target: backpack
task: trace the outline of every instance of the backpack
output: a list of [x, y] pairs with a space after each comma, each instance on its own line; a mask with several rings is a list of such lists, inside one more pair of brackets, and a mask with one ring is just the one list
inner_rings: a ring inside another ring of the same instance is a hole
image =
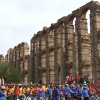
[[67, 92], [66, 92], [63, 94], [67, 95]]
[[69, 76], [68, 81], [71, 82], [71, 77], [70, 78]]
[[71, 82], [74, 82], [74, 77], [71, 77]]

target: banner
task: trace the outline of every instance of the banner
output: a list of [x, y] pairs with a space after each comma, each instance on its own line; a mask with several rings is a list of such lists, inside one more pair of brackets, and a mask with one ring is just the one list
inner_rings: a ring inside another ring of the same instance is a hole
[[2, 85], [4, 85], [4, 78], [2, 78]]
[[0, 87], [1, 85], [1, 78], [0, 80]]

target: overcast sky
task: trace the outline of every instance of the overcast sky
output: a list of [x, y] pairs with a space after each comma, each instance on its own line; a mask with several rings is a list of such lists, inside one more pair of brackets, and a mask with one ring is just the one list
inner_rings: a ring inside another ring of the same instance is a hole
[[[15, 45], [16, 47], [19, 43], [23, 42], [27, 42], [30, 47], [30, 41], [33, 35], [39, 31], [41, 31], [45, 25], [46, 26], [48, 27], [52, 24], [50, 23], [56, 23], [58, 19], [59, 19], [64, 16], [68, 16], [66, 15], [71, 14], [72, 11], [75, 10], [85, 4], [91, 1], [92, 0], [0, 0], [0, 54], [6, 55], [9, 48], [14, 48]], [[100, 0], [98, 0], [99, 1], [100, 3]]]

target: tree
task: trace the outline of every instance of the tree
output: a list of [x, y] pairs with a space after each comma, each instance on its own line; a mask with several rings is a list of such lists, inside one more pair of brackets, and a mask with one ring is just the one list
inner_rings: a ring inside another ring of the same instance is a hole
[[4, 78], [4, 79], [6, 83], [15, 82], [16, 83], [21, 82], [22, 79], [20, 71], [16, 69], [15, 68], [13, 65], [4, 63], [0, 63], [0, 78]]

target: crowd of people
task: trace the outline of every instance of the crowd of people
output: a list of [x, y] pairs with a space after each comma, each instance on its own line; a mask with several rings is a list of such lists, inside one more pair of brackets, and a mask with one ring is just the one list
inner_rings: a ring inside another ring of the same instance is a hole
[[93, 100], [93, 96], [94, 97], [97, 97], [94, 100], [100, 100], [99, 98], [100, 94], [98, 89], [98, 85], [96, 84], [95, 79], [91, 79], [90, 81], [88, 74], [87, 76], [83, 77], [85, 76], [79, 76], [79, 77], [74, 79], [74, 77], [71, 77], [67, 76], [66, 79], [65, 84], [54, 83], [52, 82], [48, 84], [44, 84], [46, 83], [44, 82], [41, 84], [36, 83], [36, 84], [29, 83], [25, 84], [26, 83], [22, 84], [16, 84], [14, 83], [6, 84], [2, 86], [0, 86], [0, 100]]

